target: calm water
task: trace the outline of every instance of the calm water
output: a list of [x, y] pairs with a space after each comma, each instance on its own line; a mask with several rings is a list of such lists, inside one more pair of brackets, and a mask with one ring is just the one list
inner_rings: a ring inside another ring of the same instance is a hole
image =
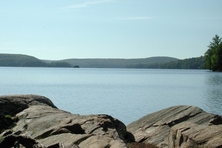
[[57, 107], [72, 113], [83, 114], [108, 114], [123, 121], [126, 125], [149, 113], [168, 107], [175, 105], [195, 105], [209, 112], [222, 115], [222, 73], [215, 73], [204, 70], [170, 70], [124, 69], [91, 69], [53, 68], [6, 68], [0, 67], [0, 95], [23, 94], [36, 94], [45, 96], [51, 99]]

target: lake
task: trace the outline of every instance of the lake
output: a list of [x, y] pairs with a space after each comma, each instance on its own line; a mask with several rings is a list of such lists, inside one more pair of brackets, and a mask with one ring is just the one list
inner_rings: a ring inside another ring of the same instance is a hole
[[57, 107], [75, 114], [108, 114], [128, 124], [138, 119], [147, 114], [175, 105], [192, 105], [197, 106], [208, 112], [222, 115], [222, 73], [212, 72], [205, 70], [180, 70], [158, 69], [109, 69], [103, 68], [99, 69], [95, 68], [30, 68], [0, 67], [0, 95], [23, 94], [35, 94], [45, 96], [51, 99]]

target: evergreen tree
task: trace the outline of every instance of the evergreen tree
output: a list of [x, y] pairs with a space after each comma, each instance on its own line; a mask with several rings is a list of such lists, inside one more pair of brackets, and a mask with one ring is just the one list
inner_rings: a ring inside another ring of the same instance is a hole
[[206, 68], [207, 68], [213, 71], [222, 71], [222, 39], [217, 35], [214, 36], [216, 37], [213, 37], [212, 41], [208, 47], [209, 49], [205, 52], [205, 56], [206, 64], [205, 63]]

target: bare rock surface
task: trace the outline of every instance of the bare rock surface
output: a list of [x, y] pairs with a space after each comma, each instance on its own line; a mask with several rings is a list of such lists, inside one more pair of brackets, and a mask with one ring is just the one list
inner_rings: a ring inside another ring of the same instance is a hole
[[[14, 118], [16, 118], [16, 125], [10, 130], [6, 130], [0, 134], [0, 139], [4, 139], [0, 143], [0, 147], [8, 148], [8, 143], [10, 146], [16, 144], [16, 142], [26, 147], [57, 148], [69, 148], [73, 147], [88, 148], [104, 148], [108, 147], [113, 148], [125, 148], [127, 147], [125, 143], [127, 141], [134, 140], [132, 135], [126, 131], [126, 126], [120, 121], [108, 115], [103, 114], [99, 115], [84, 115], [72, 114], [68, 112], [61, 110], [57, 109], [47, 98], [40, 96], [26, 95], [28, 96], [22, 95], [24, 96], [6, 96], [0, 97], [1, 106], [2, 112], [6, 113], [15, 113], [12, 108], [17, 109], [15, 108], [21, 106], [23, 107], [15, 112], [17, 112]], [[23, 145], [26, 143], [30, 144], [27, 146]], [[9, 107], [12, 102], [12, 107], [6, 108]], [[5, 106], [3, 102], [7, 102]]]
[[92, 145], [96, 145], [93, 147], [104, 147], [108, 146], [117, 145], [120, 147], [125, 147], [125, 143], [123, 141], [124, 137], [120, 137], [118, 133], [120, 131], [126, 132], [126, 128], [124, 124], [118, 120], [110, 116], [106, 115], [86, 115], [82, 116], [73, 114], [57, 109], [49, 107], [43, 106], [32, 106], [16, 115], [19, 119], [16, 127], [13, 128], [14, 131], [21, 131], [22, 135], [26, 135], [35, 138], [33, 139], [38, 139], [39, 142], [46, 146], [54, 145], [54, 144], [62, 142], [65, 147], [71, 146], [73, 144], [77, 145], [81, 147], [92, 147]]
[[174, 106], [145, 116], [138, 120], [132, 123], [127, 126], [127, 130], [133, 134], [136, 142], [150, 143], [158, 146], [162, 148], [204, 148], [217, 148], [222, 147], [222, 117], [220, 116], [208, 113], [197, 107], [191, 106]]
[[16, 95], [14, 96], [0, 96], [0, 148], [23, 147], [30, 148], [126, 148], [127, 146], [126, 142], [139, 142], [141, 145], [137, 145], [137, 147], [148, 144], [156, 145], [162, 148], [218, 148], [222, 147], [222, 116], [206, 113], [202, 109], [192, 106], [175, 106], [153, 113], [149, 114], [130, 124], [126, 127], [122, 122], [106, 114], [88, 115], [83, 115], [73, 114], [59, 109], [46, 97], [34, 95]]
[[39, 105], [50, 106], [54, 108], [56, 108], [56, 107], [51, 101], [51, 100], [43, 96], [33, 95], [13, 95], [11, 96], [0, 96], [0, 113], [5, 114], [14, 115], [27, 108], [30, 106], [35, 105]]

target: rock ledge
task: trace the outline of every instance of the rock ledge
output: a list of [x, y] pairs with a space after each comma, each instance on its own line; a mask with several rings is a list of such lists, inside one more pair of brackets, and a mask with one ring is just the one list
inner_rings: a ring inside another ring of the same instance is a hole
[[137, 142], [141, 144], [136, 147], [145, 147], [149, 144], [157, 145], [162, 148], [166, 148], [170, 147], [177, 148], [217, 148], [222, 147], [222, 118], [221, 116], [208, 113], [197, 107], [191, 106], [175, 106], [164, 109], [154, 113], [149, 114], [130, 124], [126, 127], [121, 121], [108, 115], [103, 114], [93, 115], [83, 115], [73, 114], [59, 109], [46, 97], [34, 95], [16, 95], [12, 96], [0, 96], [0, 148], [22, 147], [31, 148], [123, 148], [132, 147], [126, 142]]
[[133, 134], [135, 138], [136, 142], [151, 143], [163, 148], [173, 147], [174, 148], [188, 148], [186, 147], [200, 148], [204, 147], [209, 148], [217, 148], [222, 147], [222, 117], [220, 116], [208, 113], [197, 107], [191, 106], [174, 106], [169, 108], [147, 115], [136, 121], [132, 123], [127, 126], [127, 130]]
[[[57, 109], [55, 106], [49, 99], [42, 96], [30, 95], [18, 95], [14, 96], [0, 96], [0, 109], [1, 117], [0, 121], [4, 121], [3, 123], [7, 125], [12, 128], [7, 130], [4, 128], [0, 130], [1, 134], [0, 135], [0, 147], [6, 148], [10, 148], [15, 145], [22, 145], [28, 148], [36, 147], [39, 148], [70, 148], [77, 147], [92, 148], [99, 148], [112, 147], [125, 148], [127, 147], [125, 143], [127, 141], [134, 141], [133, 137], [130, 133], [126, 131], [126, 126], [120, 121], [108, 115], [103, 114], [99, 115], [87, 115], [81, 116], [77, 114], [72, 114], [68, 112]], [[14, 120], [14, 122], [8, 123], [8, 119]]]

